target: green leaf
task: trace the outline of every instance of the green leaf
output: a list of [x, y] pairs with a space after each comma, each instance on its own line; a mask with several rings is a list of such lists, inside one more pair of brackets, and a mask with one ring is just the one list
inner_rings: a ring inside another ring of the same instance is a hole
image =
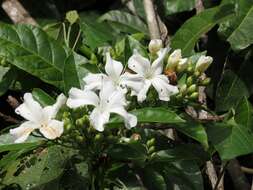
[[56, 41], [52, 39], [43, 31], [39, 28], [34, 26], [26, 25], [13, 25], [1, 24], [0, 31], [0, 55], [4, 55], [10, 63], [27, 72], [39, 78], [43, 81], [47, 83], [51, 84], [63, 90], [62, 71], [63, 73], [63, 64], [67, 56], [67, 53], [64, 48], [59, 45]]
[[182, 52], [184, 56], [186, 56], [191, 55], [196, 43], [201, 36], [207, 32], [217, 24], [223, 21], [229, 17], [233, 15], [233, 9], [234, 7], [230, 4], [226, 5], [223, 5], [218, 7], [207, 9], [199, 14], [193, 17], [192, 17], [184, 23], [182, 27], [178, 30], [174, 36], [171, 41], [171, 47], [174, 49], [182, 49]]
[[253, 43], [253, 38], [251, 34], [251, 32], [253, 25], [253, 1], [251, 0], [246, 0], [248, 1], [242, 0], [236, 0], [232, 2], [237, 6], [236, 11], [236, 16], [225, 22], [220, 26], [219, 31], [222, 35], [226, 37], [228, 42], [229, 42], [234, 50], [241, 50], [246, 48]]
[[25, 149], [33, 147], [35, 148], [36, 147], [43, 143], [43, 142], [42, 138], [35, 137], [31, 136], [27, 139], [25, 143], [14, 143], [14, 138], [9, 134], [4, 134], [0, 136], [0, 152], [9, 151]]
[[38, 101], [43, 107], [46, 106], [54, 104], [55, 102], [54, 98], [51, 97], [51, 96], [41, 89], [37, 88], [35, 88], [34, 90], [33, 88], [32, 94], [36, 101]]
[[202, 144], [205, 149], [207, 149], [209, 145], [208, 144], [208, 139], [206, 131], [204, 127], [204, 126], [199, 123], [190, 122], [186, 122], [188, 123], [175, 125], [175, 128], [186, 135], [194, 139]]
[[182, 0], [163, 0], [163, 5], [165, 10], [165, 14], [166, 16], [185, 11], [190, 11], [194, 9], [195, 7], [195, 0], [186, 0], [188, 1]]
[[162, 190], [166, 190], [167, 188], [166, 182], [165, 181], [162, 175], [158, 172], [154, 170], [150, 167], [151, 168], [145, 168], [143, 171], [142, 176], [142, 180], [144, 184], [144, 186], [148, 188], [149, 189]]
[[113, 30], [108, 24], [104, 23], [99, 23], [95, 20], [94, 22], [94, 18], [88, 19], [89, 18], [85, 19], [82, 19], [81, 26], [82, 35], [83, 39], [83, 43], [87, 45], [93, 50], [99, 47], [107, 44], [107, 42], [113, 41], [115, 37], [115, 32], [114, 34]]
[[253, 111], [251, 103], [248, 101], [246, 97], [244, 97], [240, 102], [238, 105], [235, 109], [235, 120], [238, 124], [242, 125], [251, 130], [253, 130]]
[[166, 181], [168, 185], [167, 189], [178, 190], [204, 190], [204, 186], [202, 177], [201, 172], [198, 166], [194, 161], [185, 160], [183, 161], [178, 161], [164, 166], [164, 178]]
[[14, 68], [4, 67], [0, 66], [0, 96], [4, 94], [8, 89], [13, 81], [15, 80], [17, 75], [16, 74], [16, 70]]
[[147, 156], [147, 151], [144, 145], [143, 145], [139, 142], [131, 142], [129, 143], [121, 143], [115, 144], [108, 149], [108, 155], [114, 159], [119, 160], [127, 160], [134, 161], [139, 163], [143, 163], [146, 160]]
[[208, 136], [210, 140], [219, 154], [222, 160], [227, 160], [232, 159], [238, 156], [249, 154], [253, 152], [253, 135], [251, 131], [246, 126], [235, 123], [235, 122], [233, 118], [228, 121], [221, 123], [213, 123], [212, 125], [207, 128]]
[[249, 95], [249, 93], [247, 88], [245, 85], [236, 74], [229, 70], [226, 70], [224, 74], [222, 79], [218, 87], [216, 97], [216, 111], [226, 111], [237, 106], [243, 97], [248, 97]]
[[80, 89], [84, 86], [84, 82], [83, 79], [89, 72], [89, 71], [86, 67], [88, 64], [88, 60], [84, 57], [75, 53], [71, 55], [70, 55], [66, 61], [65, 61], [63, 78], [64, 80], [64, 85], [65, 93], [67, 94], [70, 89], [70, 88], [75, 87]]
[[25, 158], [21, 164], [19, 159], [10, 165], [7, 170], [5, 177], [3, 179], [3, 183], [8, 185], [14, 183], [18, 184], [23, 188], [21, 189], [41, 188], [49, 182], [57, 179], [61, 175], [64, 170], [65, 163], [67, 157], [59, 146], [51, 146], [51, 147], [40, 150], [35, 153], [35, 154]]
[[147, 26], [143, 21], [136, 16], [133, 15], [129, 13], [117, 10], [113, 10], [111, 11], [110, 11], [101, 16], [99, 19], [100, 22], [105, 21], [111, 21], [109, 22], [120, 24], [132, 29], [137, 32], [141, 32], [147, 34], [148, 36], [148, 31]]
[[[149, 108], [144, 108], [131, 111], [131, 113], [137, 116], [138, 121], [139, 125], [141, 123], [163, 123], [172, 124], [182, 123], [186, 122], [173, 111], [160, 107], [152, 108], [154, 107], [147, 107]], [[122, 119], [118, 117], [115, 117], [111, 119], [109, 124], [113, 124], [122, 123], [123, 121]]]

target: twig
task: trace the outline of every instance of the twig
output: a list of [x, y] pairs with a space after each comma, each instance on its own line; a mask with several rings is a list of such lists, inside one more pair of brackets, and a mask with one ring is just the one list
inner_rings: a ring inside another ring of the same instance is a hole
[[14, 97], [10, 95], [6, 98], [8, 99], [6, 100], [10, 106], [14, 109], [16, 109], [20, 104], [18, 100]]
[[247, 167], [241, 166], [241, 169], [244, 173], [253, 174], [253, 168], [249, 168]]
[[250, 184], [248, 182], [246, 177], [242, 171], [239, 163], [238, 160], [234, 159], [230, 161], [228, 165], [228, 172], [233, 182], [235, 190], [250, 190]]
[[3, 9], [7, 14], [13, 22], [14, 23], [24, 23], [33, 25], [37, 25], [36, 21], [32, 18], [28, 12], [22, 5], [18, 0], [4, 0], [2, 4], [2, 7]]
[[198, 14], [204, 10], [204, 6], [202, 0], [196, 0], [195, 2], [195, 6], [197, 14]]
[[220, 171], [217, 182], [216, 183], [214, 190], [224, 190], [224, 176], [225, 170], [228, 164], [228, 162], [225, 162], [227, 163], [223, 166], [221, 165]]
[[153, 39], [161, 39], [161, 37], [158, 23], [155, 11], [154, 5], [152, 0], [143, 0], [143, 3], [146, 16], [147, 20], [148, 27], [150, 35], [150, 38]]
[[218, 179], [213, 163], [211, 161], [207, 161], [206, 164], [206, 173], [208, 176], [213, 190], [215, 187]]
[[10, 116], [4, 114], [0, 112], [0, 117], [2, 117], [5, 121], [16, 124], [20, 123], [20, 121]]

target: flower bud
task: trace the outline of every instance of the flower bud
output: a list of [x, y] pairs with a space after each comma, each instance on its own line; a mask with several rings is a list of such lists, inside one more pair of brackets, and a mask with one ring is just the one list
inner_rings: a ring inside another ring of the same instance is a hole
[[209, 56], [205, 56], [204, 55], [200, 56], [200, 57], [197, 62], [196, 65], [195, 69], [200, 72], [202, 73], [205, 72], [205, 71], [213, 61], [213, 58]]
[[150, 147], [154, 145], [155, 143], [155, 138], [153, 138], [147, 141], [147, 146]]
[[194, 100], [196, 100], [198, 98], [199, 94], [198, 92], [196, 92], [192, 93], [189, 97], [189, 99]]
[[99, 141], [102, 140], [103, 136], [103, 134], [96, 134], [95, 139], [95, 141]]
[[197, 85], [196, 84], [192, 84], [187, 90], [188, 94], [192, 94], [192, 93], [196, 92], [197, 88]]
[[155, 152], [155, 148], [156, 147], [152, 146], [148, 149], [148, 154], [151, 154]]
[[204, 80], [200, 82], [201, 85], [206, 86], [210, 83], [211, 79], [212, 78], [205, 78]]
[[185, 59], [180, 59], [180, 61], [178, 63], [177, 68], [177, 72], [181, 72], [185, 70], [187, 68], [188, 64], [188, 62], [187, 58], [183, 58]]
[[180, 93], [183, 95], [185, 95], [187, 90], [187, 86], [188, 85], [184, 84], [180, 87]]
[[193, 78], [194, 77], [190, 76], [186, 79], [186, 82], [187, 86], [191, 86], [193, 83]]
[[158, 52], [163, 46], [162, 40], [158, 39], [152, 39], [149, 44], [148, 48], [150, 53], [154, 54]]
[[169, 57], [167, 61], [166, 69], [175, 69], [177, 66], [182, 57], [181, 52], [181, 51], [182, 50], [178, 49], [173, 52], [172, 53]]
[[201, 74], [200, 71], [195, 71], [194, 74], [194, 76], [198, 78], [198, 76], [199, 78]]
[[195, 71], [194, 70], [193, 66], [188, 64], [187, 72], [190, 74], [191, 74]]

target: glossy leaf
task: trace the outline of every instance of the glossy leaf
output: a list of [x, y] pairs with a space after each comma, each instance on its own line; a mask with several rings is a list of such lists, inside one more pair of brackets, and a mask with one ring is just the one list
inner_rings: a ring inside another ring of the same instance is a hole
[[231, 71], [229, 70], [227, 70], [223, 75], [223, 77], [218, 87], [216, 97], [216, 110], [219, 111], [226, 111], [232, 108], [233, 107], [235, 108], [239, 103], [243, 97], [248, 97], [249, 95], [248, 89], [238, 76]]
[[171, 41], [171, 47], [174, 49], [178, 49], [178, 48], [182, 49], [183, 56], [184, 55], [191, 55], [191, 54], [194, 49], [195, 45], [200, 37], [207, 32], [217, 24], [224, 20], [233, 15], [233, 6], [230, 4], [226, 5], [225, 5], [218, 7], [207, 9], [199, 14], [191, 18], [184, 23], [182, 27], [178, 30], [174, 36]]
[[62, 74], [63, 70], [64, 62], [67, 56], [66, 50], [55, 41], [52, 39], [43, 31], [40, 28], [28, 25], [17, 25], [13, 26], [5, 24], [1, 24], [0, 33], [0, 54], [3, 55], [4, 54], [9, 62], [14, 65], [23, 70], [39, 78], [43, 81], [47, 83], [51, 84], [61, 89], [63, 88]]
[[11, 84], [16, 78], [16, 70], [14, 68], [4, 67], [0, 66], [0, 96], [4, 94], [7, 91]]
[[34, 90], [33, 88], [32, 94], [35, 100], [39, 102], [43, 107], [45, 106], [54, 104], [55, 102], [54, 98], [51, 97], [51, 96], [41, 89], [37, 88], [35, 88]]
[[[251, 0], [246, 0], [248, 1], [242, 0], [234, 0], [232, 1], [236, 6], [236, 16], [225, 22], [220, 26], [219, 31], [227, 40], [231, 45], [234, 50], [241, 50], [246, 48], [253, 43], [253, 38], [251, 34], [251, 32], [253, 25], [253, 1]], [[227, 1], [223, 2], [224, 3]]]
[[228, 121], [223, 123], [215, 123], [208, 127], [208, 136], [210, 140], [218, 152], [222, 160], [227, 160], [232, 159], [238, 156], [249, 154], [253, 152], [253, 135], [251, 131], [247, 128], [247, 126], [235, 123], [234, 119], [233, 118]]
[[167, 186], [163, 176], [158, 172], [154, 170], [151, 168], [146, 168], [143, 170], [142, 179], [142, 180], [144, 184], [144, 186], [148, 188], [149, 189], [162, 190], [166, 190], [167, 188]]
[[102, 21], [111, 21], [109, 22], [120, 24], [132, 29], [136, 31], [137, 32], [141, 32], [147, 34], [148, 34], [148, 32], [147, 25], [140, 19], [136, 16], [129, 13], [117, 10], [112, 10], [114, 11], [110, 11], [101, 16], [99, 19], [100, 23]]

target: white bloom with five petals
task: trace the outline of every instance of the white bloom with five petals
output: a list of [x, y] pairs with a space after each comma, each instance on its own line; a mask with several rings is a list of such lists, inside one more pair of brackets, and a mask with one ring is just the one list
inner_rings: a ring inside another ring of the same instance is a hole
[[85, 84], [85, 89], [90, 90], [100, 90], [102, 87], [102, 83], [105, 82], [109, 82], [114, 86], [115, 90], [119, 90], [126, 94], [127, 90], [126, 86], [127, 87], [131, 88], [132, 90], [137, 91], [142, 88], [141, 78], [135, 78], [137, 77], [132, 78], [128, 73], [123, 73], [123, 67], [122, 63], [111, 58], [109, 51], [107, 54], [106, 52], [106, 59], [105, 70], [106, 74], [101, 73], [95, 74], [89, 73], [83, 80], [85, 81], [86, 85]]
[[124, 109], [127, 104], [124, 95], [121, 91], [116, 91], [112, 83], [107, 81], [108, 82], [103, 82], [101, 89], [98, 96], [94, 91], [88, 90], [82, 90], [75, 88], [71, 88], [69, 92], [69, 97], [67, 101], [67, 106], [71, 108], [76, 108], [87, 105], [91, 105], [95, 107], [94, 108], [90, 115], [90, 121], [92, 125], [96, 130], [100, 131], [104, 131], [104, 125], [109, 122], [111, 112], [117, 114], [124, 118], [126, 128], [131, 128], [137, 125], [137, 119], [135, 115], [129, 113]]
[[137, 98], [139, 102], [141, 102], [145, 100], [149, 89], [152, 85], [155, 89], [159, 95], [159, 99], [165, 101], [169, 101], [171, 95], [178, 93], [178, 89], [177, 86], [170, 85], [167, 76], [166, 76], [162, 74], [163, 70], [163, 60], [167, 53], [167, 48], [166, 48], [159, 50], [157, 59], [154, 60], [152, 64], [151, 64], [149, 60], [141, 55], [136, 51], [134, 53], [130, 58], [128, 62], [128, 67], [136, 73], [137, 74], [132, 74], [132, 78], [137, 77], [137, 78], [141, 78], [144, 84], [142, 88], [138, 91], [131, 94], [133, 94], [137, 95]]
[[58, 111], [61, 107], [66, 102], [66, 98], [63, 94], [59, 95], [55, 104], [53, 105], [47, 106], [43, 108], [41, 106], [38, 102], [34, 100], [31, 93], [26, 93], [24, 96], [24, 103], [20, 105], [20, 106], [16, 108], [15, 112], [20, 115], [27, 120], [18, 127], [13, 129], [10, 129], [10, 134], [14, 136], [15, 140], [15, 143], [19, 143], [23, 142], [27, 139], [31, 132], [32, 132], [37, 129], [42, 133], [42, 135], [48, 139], [54, 139], [61, 136], [63, 132], [63, 122], [61, 121], [55, 120]]

